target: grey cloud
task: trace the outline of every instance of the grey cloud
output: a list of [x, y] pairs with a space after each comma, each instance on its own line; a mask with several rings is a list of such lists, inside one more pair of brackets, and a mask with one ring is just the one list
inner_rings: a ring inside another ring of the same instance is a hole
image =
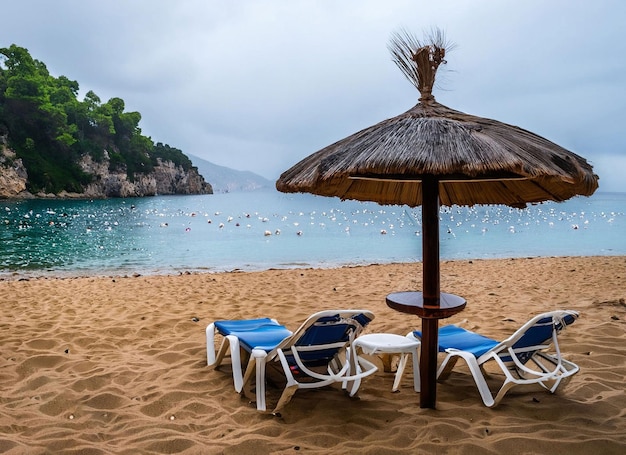
[[82, 93], [93, 89], [103, 100], [116, 96], [125, 100], [127, 109], [142, 112], [141, 129], [155, 141], [163, 142], [221, 165], [250, 170], [272, 178], [308, 154], [362, 128], [405, 111], [417, 102], [418, 94], [392, 63], [387, 47], [391, 33], [402, 27], [419, 35], [436, 25], [458, 46], [448, 56], [448, 71], [441, 77], [436, 99], [452, 108], [514, 124], [538, 133], [588, 158], [596, 167], [604, 190], [626, 191], [626, 187], [610, 162], [623, 167], [626, 142], [623, 136], [626, 71], [624, 60], [626, 3], [618, 0], [592, 2], [531, 0], [410, 2], [400, 0], [292, 1], [148, 1], [22, 0], [4, 5], [0, 47], [14, 43], [25, 47], [54, 73], [79, 81]]

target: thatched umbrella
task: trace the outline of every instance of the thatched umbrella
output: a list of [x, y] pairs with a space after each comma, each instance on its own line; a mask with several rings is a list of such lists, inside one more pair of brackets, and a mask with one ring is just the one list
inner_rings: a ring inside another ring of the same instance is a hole
[[439, 318], [448, 317], [462, 309], [464, 304], [445, 308], [441, 303], [439, 272], [439, 206], [446, 205], [504, 204], [515, 208], [544, 201], [564, 201], [576, 195], [590, 196], [597, 188], [599, 180], [585, 159], [529, 131], [497, 121], [474, 116], [451, 109], [436, 102], [432, 93], [437, 69], [444, 61], [447, 44], [443, 33], [436, 30], [425, 44], [405, 32], [395, 33], [389, 46], [395, 62], [421, 94], [418, 104], [403, 114], [383, 121], [326, 147], [304, 159], [282, 174], [276, 183], [277, 190], [285, 192], [304, 192], [347, 199], [422, 207], [423, 277], [423, 306], [414, 312], [422, 317], [422, 354], [420, 364], [422, 387], [420, 407], [434, 409], [436, 398], [437, 336]]

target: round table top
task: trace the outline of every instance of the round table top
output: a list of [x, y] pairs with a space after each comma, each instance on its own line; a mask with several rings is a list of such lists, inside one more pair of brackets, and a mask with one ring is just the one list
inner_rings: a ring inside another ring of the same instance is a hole
[[440, 293], [439, 306], [429, 306], [424, 304], [424, 299], [422, 291], [402, 291], [389, 294], [386, 298], [386, 302], [389, 307], [397, 311], [410, 314], [415, 314], [424, 319], [441, 319], [446, 318], [458, 313], [464, 309], [466, 305], [466, 300], [459, 296], [447, 293]]

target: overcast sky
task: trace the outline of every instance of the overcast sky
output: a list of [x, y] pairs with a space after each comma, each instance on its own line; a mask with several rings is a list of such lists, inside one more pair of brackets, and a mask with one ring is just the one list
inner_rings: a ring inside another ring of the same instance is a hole
[[63, 75], [80, 83], [80, 99], [91, 89], [105, 102], [114, 96], [124, 99], [127, 111], [140, 111], [142, 132], [156, 142], [162, 142], [212, 162], [240, 170], [250, 170], [273, 180], [302, 158], [350, 134], [408, 110], [416, 104], [419, 94], [393, 63], [387, 47], [393, 33], [404, 29], [421, 38], [438, 26], [457, 47], [446, 56], [448, 63], [438, 75], [440, 89], [433, 92], [437, 100], [448, 107], [526, 128], [588, 159], [600, 177], [600, 191], [626, 191], [626, 1], [620, 0], [317, 0], [4, 0], [1, 9], [0, 48], [14, 44], [26, 48], [34, 58], [44, 62], [53, 76]]

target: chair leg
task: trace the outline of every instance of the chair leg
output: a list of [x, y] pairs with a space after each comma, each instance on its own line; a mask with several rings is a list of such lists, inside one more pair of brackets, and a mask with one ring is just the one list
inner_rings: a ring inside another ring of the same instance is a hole
[[[239, 340], [236, 336], [230, 335], [224, 337], [216, 355], [215, 350], [215, 335], [216, 331], [213, 322], [207, 326], [206, 332], [207, 346], [207, 362], [208, 366], [215, 368], [219, 367], [229, 351], [230, 350], [231, 365], [234, 385], [235, 390], [240, 394], [244, 385], [244, 379], [242, 371], [242, 365], [241, 350]], [[254, 371], [254, 367], [250, 371]]]
[[272, 412], [275, 413], [282, 409], [286, 404], [288, 404], [291, 399], [295, 393], [298, 389], [298, 384], [294, 384], [289, 386], [286, 386], [276, 406]]
[[[561, 366], [549, 380], [540, 381], [541, 385], [552, 393], [556, 392], [557, 388], [565, 386], [570, 380], [572, 375], [579, 371], [579, 367], [573, 363], [561, 358], [560, 360]], [[538, 353], [530, 359], [543, 371], [548, 372], [553, 371], [555, 366], [559, 364], [559, 359], [547, 353]], [[544, 362], [548, 362], [552, 367], [547, 367]]]
[[408, 359], [409, 353], [402, 353], [399, 360], [396, 371], [392, 388], [392, 392], [396, 392], [398, 390]]
[[206, 329], [207, 354], [207, 366], [211, 366], [216, 363], [215, 348], [214, 342], [215, 334], [215, 328], [214, 323], [210, 323]]
[[490, 407], [495, 407], [501, 400], [507, 392], [509, 390], [514, 386], [516, 385], [514, 382], [510, 381], [507, 378], [499, 390], [494, 400], [492, 405], [486, 405]]
[[452, 371], [458, 360], [458, 356], [454, 355], [449, 355], [445, 357], [445, 358], [437, 372], [437, 380], [444, 380], [448, 378]]
[[[392, 389], [392, 393], [398, 390], [402, 376], [406, 367], [408, 361], [409, 353], [405, 352], [400, 355], [400, 359], [397, 368]], [[414, 383], [414, 389], [416, 392], [420, 392], [421, 386], [420, 382], [419, 367], [419, 360], [418, 349], [414, 349], [410, 353], [412, 358]]]
[[[248, 397], [248, 390], [253, 388], [252, 384], [252, 379], [256, 377], [256, 360], [251, 354], [248, 358], [247, 366], [244, 372], [242, 390], [240, 393], [242, 393]], [[256, 397], [256, 392], [255, 390], [253, 399], [256, 403], [257, 400]]]
[[216, 368], [221, 364], [227, 353], [228, 352], [230, 343], [228, 339], [224, 338], [221, 343], [220, 348], [216, 356], [214, 354], [214, 363], [209, 366]]
[[357, 393], [362, 382], [362, 379], [376, 372], [378, 368], [375, 364], [364, 358], [359, 356], [356, 360], [357, 368], [356, 370], [351, 370], [348, 374], [354, 379], [351, 381], [347, 381], [352, 383], [352, 387], [348, 388], [349, 396], [352, 397]]
[[227, 337], [223, 337], [221, 345], [216, 355], [215, 350], [215, 335], [216, 331], [213, 323], [208, 325], [206, 331], [207, 347], [207, 365], [212, 368], [217, 369], [221, 364], [229, 350], [230, 345], [232, 341]]
[[249, 363], [250, 367], [253, 362], [255, 363], [254, 369], [256, 370], [256, 381], [255, 385], [256, 389], [256, 400], [257, 410], [262, 411], [266, 411], [265, 381], [266, 367], [267, 353], [263, 350], [253, 349]]
[[[359, 359], [357, 349], [353, 346], [346, 348], [346, 361], [350, 366], [350, 370], [349, 375], [355, 375], [360, 373], [360, 366], [358, 361]], [[354, 396], [358, 390], [360, 386], [361, 382], [361, 378], [359, 377], [352, 381], [342, 381], [342, 389], [347, 390], [350, 396]]]
[[[241, 352], [238, 337], [231, 335], [227, 335], [225, 339], [224, 343], [228, 342], [230, 346], [231, 357], [232, 371], [235, 390], [239, 393], [243, 387], [243, 378], [241, 362]], [[223, 349], [220, 349], [220, 353], [222, 353]]]
[[413, 370], [414, 382], [414, 388], [415, 392], [420, 392], [421, 388], [421, 383], [419, 367], [419, 358], [418, 349], [414, 349], [412, 353]]
[[[494, 400], [491, 392], [487, 384], [476, 359], [473, 355], [467, 352], [459, 351], [451, 351], [447, 355], [439, 370], [438, 376], [443, 376], [447, 376], [459, 357], [463, 358], [467, 364], [473, 377], [485, 406], [492, 407], [496, 404]], [[444, 375], [445, 371], [449, 372], [445, 375]]]

